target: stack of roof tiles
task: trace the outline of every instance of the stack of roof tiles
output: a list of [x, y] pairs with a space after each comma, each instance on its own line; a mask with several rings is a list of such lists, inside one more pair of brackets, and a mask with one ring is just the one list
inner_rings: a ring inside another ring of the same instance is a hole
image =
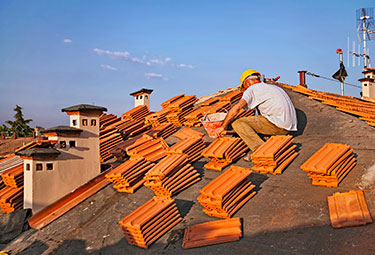
[[146, 105], [140, 105], [136, 107], [121, 115], [121, 117], [125, 120], [144, 120], [147, 115], [151, 114], [151, 113]]
[[172, 112], [170, 113], [166, 116], [168, 123], [172, 123], [175, 126], [182, 126], [185, 121], [185, 117], [193, 111], [193, 108], [189, 106], [190, 107], [185, 108], [178, 112]]
[[370, 215], [364, 195], [362, 190], [357, 191], [351, 190], [351, 191], [344, 193], [335, 192], [333, 195], [328, 197], [328, 203], [330, 215], [331, 224], [333, 228], [349, 227], [352, 226], [364, 225], [373, 221]]
[[205, 135], [204, 134], [200, 132], [190, 128], [189, 128], [180, 129], [180, 130], [174, 134], [174, 136], [182, 140], [190, 138], [201, 138]]
[[197, 127], [201, 125], [200, 120], [208, 111], [209, 109], [209, 107], [201, 107], [197, 109], [196, 109], [190, 113], [186, 116], [185, 115], [185, 120], [184, 124], [185, 126], [194, 127], [194, 126]]
[[240, 118], [245, 117], [254, 116], [255, 114], [253, 110], [247, 110], [247, 111], [242, 108], [241, 108], [239, 113], [236, 118]]
[[165, 139], [177, 131], [173, 124], [169, 123], [164, 123], [159, 126], [155, 127], [145, 132], [145, 134], [154, 138], [160, 138], [158, 137]]
[[355, 97], [349, 96], [345, 96], [333, 93], [323, 92], [315, 90], [309, 89], [305, 87], [299, 85], [295, 86], [288, 86], [284, 85], [284, 86], [292, 89], [292, 90], [306, 95], [313, 99], [318, 100], [325, 104], [336, 107], [336, 109], [345, 112], [358, 116], [362, 120], [366, 121], [370, 126], [375, 126], [375, 102], [372, 102]]
[[[162, 123], [169, 121], [179, 126], [184, 122], [184, 117], [191, 111], [193, 106], [197, 99], [194, 95], [187, 96], [183, 95], [179, 95], [175, 97], [168, 100], [162, 104], [163, 109], [150, 115], [146, 117], [145, 122], [152, 125], [154, 127], [158, 126]], [[167, 118], [168, 115], [168, 119]]]
[[143, 158], [132, 160], [128, 160], [109, 172], [105, 176], [110, 182], [115, 183], [113, 187], [120, 192], [134, 193], [135, 190], [141, 186], [144, 182], [143, 178], [144, 178], [146, 172], [152, 168], [155, 164], [148, 161]]
[[238, 91], [233, 91], [219, 98], [219, 101], [224, 102], [228, 102], [233, 103], [240, 99], [241, 98], [243, 93], [242, 92], [237, 90]]
[[117, 115], [102, 113], [99, 118], [100, 126], [101, 129], [103, 129], [108, 126], [112, 124], [121, 120], [121, 118], [116, 116]]
[[101, 162], [105, 162], [104, 161], [111, 158], [112, 156], [113, 155], [108, 152], [113, 148], [119, 143], [123, 141], [123, 139], [120, 133], [116, 132], [112, 132], [104, 135], [100, 135], [99, 141], [100, 145], [100, 158]]
[[182, 219], [175, 204], [173, 199], [162, 197], [154, 197], [125, 217], [119, 222], [126, 238], [129, 244], [138, 246], [147, 249], [154, 242], [182, 220]]
[[146, 116], [145, 120], [145, 124], [149, 124], [153, 126], [154, 127], [156, 127], [162, 124], [163, 123], [167, 122], [167, 120], [166, 116], [171, 113], [171, 110], [169, 108], [165, 108], [161, 110], [151, 114], [147, 116]]
[[173, 155], [169, 155], [162, 160], [146, 173], [145, 177], [145, 181], [144, 185], [148, 187], [153, 190], [156, 195], [162, 197], [170, 197], [176, 194], [190, 186], [195, 183], [201, 180], [200, 175], [189, 163], [187, 155], [181, 154], [177, 154]]
[[202, 151], [202, 155], [207, 158], [211, 158], [211, 161], [205, 165], [205, 168], [220, 171], [228, 165], [243, 156], [244, 156], [248, 148], [244, 142], [240, 138], [228, 137], [221, 137], [214, 140], [206, 149]]
[[183, 241], [182, 248], [186, 249], [203, 246], [234, 241], [239, 240], [242, 235], [242, 226], [240, 218], [235, 218], [231, 219], [228, 219], [197, 224], [186, 228], [185, 229]]
[[140, 139], [144, 140], [148, 138], [161, 138], [165, 139], [176, 131], [176, 129], [173, 125], [173, 124], [168, 123], [164, 123], [159, 126], [146, 131], [141, 134], [138, 134], [137, 136], [129, 138], [126, 140], [117, 144], [114, 148], [109, 151], [109, 152], [119, 160], [123, 160], [128, 157], [127, 156], [126, 148], [132, 145], [137, 141]]
[[291, 161], [299, 154], [295, 151], [296, 145], [291, 144], [293, 141], [292, 136], [282, 135], [276, 135], [278, 136], [273, 136], [269, 139], [262, 145], [253, 153], [251, 155], [252, 160], [254, 164], [252, 170], [262, 173], [281, 174], [285, 167], [291, 163]]
[[197, 198], [200, 204], [204, 206], [203, 212], [210, 216], [225, 218], [229, 218], [237, 211], [252, 197], [257, 193], [253, 190], [255, 186], [246, 178], [253, 172], [249, 169], [235, 166], [233, 166], [223, 173], [203, 188], [201, 189], [199, 198]]
[[[9, 213], [15, 211], [13, 210], [22, 209], [23, 205], [23, 190], [24, 164], [22, 163], [20, 164], [12, 159], [19, 157], [12, 157], [7, 160], [9, 165], [6, 169], [1, 175], [0, 182], [0, 209], [5, 213]], [[6, 163], [4, 160], [2, 163]]]
[[330, 187], [337, 187], [343, 179], [356, 164], [356, 159], [354, 158], [353, 149], [351, 149], [351, 146], [345, 144], [327, 143], [310, 157], [301, 167], [301, 169], [308, 173], [309, 176], [312, 180], [312, 185], [318, 185]]
[[213, 97], [199, 104], [200, 107], [209, 106], [213, 105], [214, 104], [218, 101], [219, 101], [220, 97]]
[[126, 148], [126, 151], [128, 155], [131, 159], [140, 158], [144, 158], [149, 161], [155, 161], [159, 160], [167, 155], [166, 150], [168, 149], [168, 145], [164, 140], [163, 138], [158, 138], [154, 139], [148, 136], [145, 136], [140, 139], [139, 139], [134, 143]]
[[20, 164], [18, 165], [13, 167], [1, 173], [1, 176], [5, 185], [10, 187], [17, 188], [22, 187], [24, 182], [24, 164]]
[[193, 162], [197, 160], [202, 157], [201, 153], [206, 147], [203, 142], [202, 138], [185, 138], [172, 146], [165, 152], [168, 154], [184, 154], [188, 155], [189, 162]]

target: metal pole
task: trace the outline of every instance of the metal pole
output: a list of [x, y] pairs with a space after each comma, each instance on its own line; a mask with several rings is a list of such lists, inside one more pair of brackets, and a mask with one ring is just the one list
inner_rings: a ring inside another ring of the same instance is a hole
[[366, 52], [367, 54], [366, 47], [366, 29], [365, 25], [366, 17], [363, 17], [362, 22], [363, 20], [363, 46], [364, 62], [364, 68], [367, 68], [367, 63]]
[[[341, 65], [343, 62], [343, 55], [341, 50], [339, 54], [340, 64], [340, 68], [341, 66]], [[344, 95], [344, 82], [341, 82], [341, 95]]]

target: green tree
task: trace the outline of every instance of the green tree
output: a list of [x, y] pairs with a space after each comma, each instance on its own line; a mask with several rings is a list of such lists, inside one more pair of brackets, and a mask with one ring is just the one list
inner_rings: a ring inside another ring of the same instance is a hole
[[5, 122], [10, 125], [9, 130], [13, 133], [17, 133], [15, 134], [19, 137], [22, 137], [31, 136], [33, 132], [33, 129], [27, 124], [33, 121], [30, 119], [25, 120], [23, 116], [22, 110], [23, 108], [17, 105], [16, 104], [16, 108], [12, 109], [17, 113], [14, 116], [15, 121], [11, 121], [9, 120]]

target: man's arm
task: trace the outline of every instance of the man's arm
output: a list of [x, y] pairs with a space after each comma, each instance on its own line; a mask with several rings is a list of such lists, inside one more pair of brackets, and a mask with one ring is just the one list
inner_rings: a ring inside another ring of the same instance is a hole
[[241, 99], [236, 105], [231, 108], [223, 122], [222, 126], [215, 130], [216, 135], [218, 136], [222, 135], [221, 134], [231, 122], [238, 114], [242, 107], [243, 109], [247, 104], [247, 102], [243, 99]]

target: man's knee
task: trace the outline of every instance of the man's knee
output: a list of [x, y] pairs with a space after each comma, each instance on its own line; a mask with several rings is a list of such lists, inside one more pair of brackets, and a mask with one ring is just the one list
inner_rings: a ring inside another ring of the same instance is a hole
[[241, 128], [242, 125], [243, 127], [243, 123], [244, 123], [242, 119], [240, 119], [242, 118], [238, 119], [233, 122], [232, 123], [232, 128], [236, 131]]

